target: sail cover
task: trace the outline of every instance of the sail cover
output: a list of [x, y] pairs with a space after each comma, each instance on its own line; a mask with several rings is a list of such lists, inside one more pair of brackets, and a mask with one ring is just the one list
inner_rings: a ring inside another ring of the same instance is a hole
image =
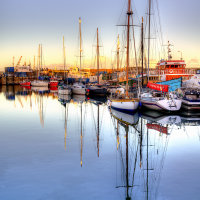
[[149, 82], [147, 83], [147, 87], [148, 87], [152, 89], [164, 92], [168, 92], [168, 85], [162, 85]]

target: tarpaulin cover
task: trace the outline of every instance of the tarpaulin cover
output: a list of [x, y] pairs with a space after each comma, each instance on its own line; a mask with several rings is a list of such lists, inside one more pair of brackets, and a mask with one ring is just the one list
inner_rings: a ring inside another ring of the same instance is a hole
[[169, 92], [172, 92], [176, 90], [176, 89], [181, 87], [182, 82], [182, 78], [177, 78], [179, 79], [174, 79], [167, 81], [165, 81], [157, 83], [158, 84], [164, 85], [168, 85], [169, 87]]
[[147, 84], [147, 88], [148, 87], [152, 89], [164, 92], [168, 92], [168, 85], [162, 85], [154, 83], [148, 82]]

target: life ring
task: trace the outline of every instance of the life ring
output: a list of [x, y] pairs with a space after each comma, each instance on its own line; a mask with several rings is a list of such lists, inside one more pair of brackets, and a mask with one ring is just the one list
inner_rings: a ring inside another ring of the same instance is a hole
[[173, 70], [171, 69], [170, 68], [169, 73], [173, 73]]

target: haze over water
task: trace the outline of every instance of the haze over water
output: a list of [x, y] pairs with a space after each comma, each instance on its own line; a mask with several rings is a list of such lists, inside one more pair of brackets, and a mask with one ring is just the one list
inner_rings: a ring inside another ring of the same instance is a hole
[[[106, 98], [88, 98], [81, 96], [73, 96], [66, 101], [60, 99], [55, 91], [45, 91], [22, 88], [18, 86], [0, 86], [0, 151], [0, 199], [7, 200], [19, 199], [32, 200], [40, 200], [47, 199], [51, 200], [78, 199], [111, 199], [120, 200], [128, 197], [132, 199], [187, 200], [198, 200], [200, 196], [200, 178], [199, 174], [200, 164], [200, 118], [193, 119], [185, 117], [182, 114], [170, 117], [161, 115], [158, 122], [154, 117], [154, 122], [150, 121], [150, 114], [136, 112], [133, 116], [107, 109]], [[127, 123], [121, 119], [127, 119]]]

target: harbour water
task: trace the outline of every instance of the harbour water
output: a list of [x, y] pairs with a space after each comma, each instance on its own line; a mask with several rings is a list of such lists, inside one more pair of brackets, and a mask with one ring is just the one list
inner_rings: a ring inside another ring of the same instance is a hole
[[167, 200], [200, 200], [200, 117], [190, 118], [183, 114], [167, 116], [152, 112], [137, 112], [132, 115], [124, 114], [108, 108], [106, 102], [106, 98], [88, 98], [84, 96], [58, 97], [57, 91], [34, 88], [23, 88], [19, 86], [0, 86], [0, 147], [1, 151], [0, 158], [0, 199], [5, 200], [19, 199], [24, 200], [37, 200], [94, 199], [103, 200], [110, 199]]

